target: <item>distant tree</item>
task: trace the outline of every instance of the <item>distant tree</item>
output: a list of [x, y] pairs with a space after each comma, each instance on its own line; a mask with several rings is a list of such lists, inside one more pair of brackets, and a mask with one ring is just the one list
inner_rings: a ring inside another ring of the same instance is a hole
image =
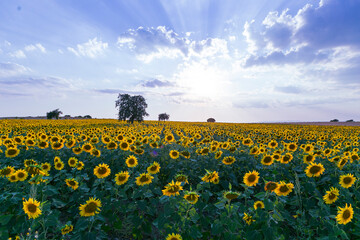
[[118, 100], [115, 101], [115, 107], [119, 107], [118, 118], [120, 120], [127, 121], [131, 123], [135, 121], [143, 121], [144, 116], [148, 116], [148, 114], [145, 109], [147, 108], [147, 104], [144, 98], [140, 95], [135, 96], [131, 96], [128, 94], [119, 94], [118, 96]]
[[208, 117], [207, 122], [215, 122], [215, 119], [213, 118], [209, 118]]
[[348, 120], [345, 122], [354, 122], [354, 120], [352, 119]]
[[87, 119], [91, 119], [93, 118], [89, 115], [85, 115], [84, 118]]
[[58, 109], [56, 109], [54, 110], [49, 112], [48, 111], [46, 115], [47, 119], [51, 119], [55, 118], [58, 119], [60, 114], [64, 114]]
[[165, 113], [162, 113], [158, 115], [158, 119], [159, 121], [163, 120], [166, 121], [164, 120], [169, 120], [170, 115]]
[[334, 120], [330, 120], [330, 122], [339, 122], [339, 120], [337, 119], [332, 119]]

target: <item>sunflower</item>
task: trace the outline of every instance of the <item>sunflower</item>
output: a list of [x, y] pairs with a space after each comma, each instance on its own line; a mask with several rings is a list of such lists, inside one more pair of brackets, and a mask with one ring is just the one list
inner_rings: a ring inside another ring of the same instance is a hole
[[254, 208], [255, 210], [259, 208], [263, 209], [264, 207], [265, 209], [265, 206], [263, 202], [261, 201], [256, 201], [254, 204]]
[[230, 165], [232, 164], [237, 160], [235, 158], [231, 156], [226, 156], [228, 157], [223, 157], [225, 158], [221, 161], [226, 165]]
[[15, 168], [11, 166], [8, 166], [0, 170], [0, 176], [4, 177], [8, 177], [14, 173], [15, 172]]
[[167, 235], [166, 240], [182, 240], [182, 239], [181, 235], [173, 233], [172, 234], [168, 234], [168, 237]]
[[155, 174], [159, 172], [161, 167], [160, 167], [159, 163], [155, 162], [152, 162], [154, 163], [147, 168], [148, 173], [153, 174]]
[[248, 146], [250, 146], [254, 144], [251, 138], [245, 138], [244, 140], [243, 138], [242, 144]]
[[278, 187], [278, 183], [270, 181], [266, 183], [264, 188], [266, 192], [267, 191], [271, 192], [276, 191], [274, 190]]
[[274, 160], [272, 156], [270, 155], [264, 155], [264, 156], [261, 161], [261, 164], [268, 166], [272, 164]]
[[76, 144], [76, 141], [74, 139], [70, 139], [66, 141], [65, 146], [70, 149], [71, 148]]
[[324, 200], [326, 204], [331, 204], [335, 202], [338, 198], [339, 194], [339, 190], [336, 188], [331, 187], [329, 191], [326, 191], [326, 193], [323, 197], [323, 201]]
[[27, 167], [28, 167], [32, 165], [38, 165], [38, 164], [35, 160], [31, 159], [25, 159], [24, 162], [24, 166]]
[[187, 192], [184, 196], [184, 198], [187, 202], [191, 204], [195, 204], [198, 200], [199, 196], [196, 192]]
[[20, 169], [18, 170], [13, 174], [16, 175], [17, 180], [20, 181], [25, 181], [28, 176], [28, 173], [24, 170]]
[[293, 155], [291, 153], [287, 153], [281, 157], [280, 161], [282, 164], [286, 164], [290, 162], [293, 158]]
[[77, 155], [81, 153], [83, 151], [81, 147], [74, 147], [76, 148], [72, 148], [73, 153]]
[[215, 159], [219, 159], [221, 156], [223, 152], [220, 150], [216, 152], [214, 157]]
[[47, 171], [46, 172], [50, 171], [51, 167], [51, 164], [46, 162], [46, 163], [41, 164], [41, 169], [42, 167], [43, 171]]
[[146, 184], [150, 184], [152, 181], [152, 180], [154, 177], [147, 173], [142, 173], [139, 175], [140, 176], [136, 178], [136, 183], [138, 186], [142, 186]]
[[106, 148], [109, 150], [113, 150], [117, 148], [119, 146], [113, 141], [109, 141], [111, 142], [107, 143]]
[[249, 225], [251, 225], [252, 222], [256, 222], [255, 221], [252, 217], [253, 216], [251, 216], [246, 213], [244, 213], [244, 215], [243, 220]]
[[76, 167], [77, 163], [78, 163], [78, 159], [74, 157], [70, 157], [68, 161], [68, 165], [71, 167]]
[[63, 148], [64, 147], [64, 143], [60, 142], [55, 142], [51, 144], [52, 149], [57, 150], [59, 150]]
[[23, 208], [24, 212], [28, 215], [29, 218], [34, 218], [34, 219], [40, 216], [42, 212], [41, 211], [39, 207], [40, 206], [40, 202], [32, 198], [27, 199], [29, 200], [23, 201]]
[[338, 210], [336, 218], [339, 225], [340, 224], [344, 224], [344, 225], [348, 223], [352, 220], [354, 212], [352, 207], [350, 203], [349, 207], [346, 202], [346, 206], [342, 208], [338, 207]]
[[308, 145], [305, 145], [304, 150], [303, 148], [304, 152], [309, 153], [309, 154], [313, 152], [314, 148], [314, 146], [310, 144], [306, 144]]
[[34, 140], [30, 138], [26, 140], [25, 143], [27, 146], [34, 146], [36, 144]]
[[65, 181], [68, 187], [70, 187], [74, 190], [76, 190], [79, 186], [79, 184], [75, 179], [71, 178], [70, 179], [66, 179]]
[[311, 154], [307, 154], [309, 155], [305, 155], [303, 158], [303, 162], [309, 164], [313, 162], [314, 162], [315, 158], [315, 156]]
[[286, 196], [291, 192], [294, 187], [295, 186], [291, 183], [286, 184], [285, 182], [281, 181], [278, 185], [276, 189], [275, 188], [275, 193], [279, 196]]
[[60, 157], [56, 156], [55, 158], [54, 156], [54, 163], [61, 161]]
[[169, 134], [165, 136], [165, 141], [169, 143], [173, 142], [175, 139], [173, 135], [171, 134]]
[[320, 163], [317, 164], [312, 162], [312, 163], [309, 164], [306, 169], [305, 172], [308, 177], [319, 177], [325, 170], [324, 166]]
[[122, 185], [126, 183], [128, 181], [129, 177], [130, 176], [128, 171], [124, 171], [117, 173], [115, 176], [115, 181], [117, 185]]
[[121, 141], [119, 145], [120, 149], [125, 151], [129, 150], [129, 143], [125, 141]]
[[348, 174], [346, 175], [341, 175], [339, 180], [339, 184], [344, 188], [348, 188], [352, 186], [356, 180], [356, 177], [353, 176], [353, 174]]
[[268, 147], [271, 148], [276, 148], [278, 145], [277, 141], [273, 140], [272, 140], [268, 143]]
[[86, 143], [82, 146], [82, 150], [86, 152], [90, 153], [93, 148], [92, 144], [88, 143]]
[[48, 148], [49, 144], [47, 141], [40, 141], [37, 146], [41, 149], [45, 149]]
[[82, 161], [78, 161], [77, 165], [76, 166], [77, 170], [82, 170], [84, 167], [84, 163]]
[[105, 178], [110, 175], [111, 171], [111, 170], [107, 164], [102, 163], [95, 167], [93, 171], [94, 175], [95, 175], [99, 178]]
[[90, 154], [93, 156], [98, 157], [102, 156], [101, 155], [101, 151], [95, 148], [93, 149], [92, 149]]
[[186, 151], [182, 151], [181, 150], [180, 155], [187, 159], [189, 159], [191, 155], [190, 155], [189, 151], [185, 150]]
[[138, 161], [136, 157], [132, 155], [131, 155], [126, 159], [126, 163], [128, 167], [136, 167], [138, 165]]
[[62, 235], [64, 235], [70, 233], [72, 230], [73, 232], [73, 225], [65, 225], [61, 230]]
[[348, 161], [347, 157], [342, 157], [337, 163], [337, 166], [341, 171], [342, 169]]
[[164, 187], [166, 188], [162, 190], [163, 194], [163, 195], [167, 196], [171, 197], [169, 196], [174, 196], [179, 195], [179, 192], [184, 189], [183, 188], [181, 185], [181, 182], [177, 182], [171, 181], [173, 182], [169, 183]]
[[85, 204], [81, 204], [79, 208], [80, 212], [80, 215], [84, 217], [94, 216], [94, 215], [99, 213], [100, 212], [100, 208], [102, 205], [101, 206], [101, 201], [95, 198], [89, 198], [89, 200], [87, 200]]
[[189, 183], [188, 180], [188, 176], [187, 176], [183, 174], [178, 174], [175, 176], [175, 180], [179, 182], [181, 182], [185, 184], [185, 183]]
[[15, 147], [9, 147], [11, 148], [7, 148], [5, 151], [5, 156], [9, 158], [12, 158], [17, 156], [18, 154], [19, 156], [20, 150]]
[[231, 191], [228, 191], [224, 193], [224, 198], [225, 198], [230, 201], [235, 199], [239, 197], [240, 195], [240, 193]]
[[254, 171], [246, 173], [244, 177], [243, 178], [243, 182], [248, 186], [254, 186], [258, 183], [259, 179], [259, 174], [258, 172], [254, 170]]
[[12, 175], [8, 176], [8, 180], [11, 182], [17, 182], [18, 180], [16, 174], [14, 173], [15, 174], [10, 174]]
[[214, 171], [212, 172], [208, 172], [208, 170], [206, 174], [202, 179], [202, 181], [206, 182], [210, 182], [216, 184], [220, 181], [219, 180], [218, 172]]
[[176, 150], [171, 150], [169, 154], [169, 156], [173, 159], [177, 159], [179, 156], [179, 152]]
[[59, 162], [55, 162], [54, 167], [56, 170], [62, 170], [64, 167], [64, 163], [61, 161], [57, 161]]
[[350, 162], [352, 163], [354, 161], [358, 161], [359, 159], [359, 155], [356, 153], [352, 153], [350, 156]]

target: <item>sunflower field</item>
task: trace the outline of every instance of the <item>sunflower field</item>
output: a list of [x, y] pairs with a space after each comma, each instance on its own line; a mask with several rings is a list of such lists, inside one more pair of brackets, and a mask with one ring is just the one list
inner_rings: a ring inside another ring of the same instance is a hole
[[164, 239], [168, 240], [197, 239], [360, 239], [359, 143], [360, 127], [262, 124], [198, 123], [145, 121], [141, 123], [129, 124], [115, 120], [93, 119], [89, 120], [0, 120], [0, 239]]

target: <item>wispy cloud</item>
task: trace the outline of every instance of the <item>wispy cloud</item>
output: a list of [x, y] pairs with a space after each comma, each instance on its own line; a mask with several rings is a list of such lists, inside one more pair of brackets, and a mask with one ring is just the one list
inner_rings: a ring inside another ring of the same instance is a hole
[[181, 36], [172, 30], [162, 26], [148, 28], [140, 27], [136, 29], [130, 29], [118, 37], [117, 44], [118, 48], [126, 48], [136, 53], [139, 60], [141, 60], [147, 63], [152, 61], [153, 59], [164, 58], [179, 58], [177, 57], [187, 58], [191, 56], [201, 57], [220, 56], [227, 56], [228, 53], [227, 40], [218, 38], [209, 38], [198, 41], [193, 40], [190, 38], [190, 34], [185, 34], [185, 36]]
[[150, 79], [152, 80], [145, 81], [145, 82], [141, 84], [141, 86], [149, 88], [163, 87], [167, 87], [174, 86], [174, 84], [168, 81], [161, 81], [157, 79]]
[[25, 53], [21, 50], [17, 50], [13, 52], [11, 52], [10, 51], [9, 56], [15, 58], [20, 58], [18, 59], [26, 58], [26, 57]]
[[82, 56], [91, 58], [95, 58], [100, 55], [104, 53], [104, 52], [108, 47], [108, 43], [104, 42], [103, 43], [100, 39], [99, 42], [96, 37], [93, 39], [89, 39], [88, 42], [86, 42], [82, 44], [77, 44], [76, 48], [68, 47], [67, 49], [71, 52], [75, 54], [77, 56]]
[[42, 53], [46, 53], [46, 51], [45, 47], [42, 46], [42, 44], [38, 43], [34, 45], [31, 45], [33, 44], [25, 46], [24, 50], [28, 52], [30, 52], [38, 50], [42, 52]]
[[0, 62], [0, 78], [22, 75], [31, 72], [31, 69], [19, 64], [8, 62], [4, 63]]

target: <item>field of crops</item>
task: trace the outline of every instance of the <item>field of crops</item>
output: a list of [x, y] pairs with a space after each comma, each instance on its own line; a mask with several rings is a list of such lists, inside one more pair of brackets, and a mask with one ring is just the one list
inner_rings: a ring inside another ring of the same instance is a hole
[[196, 123], [147, 121], [132, 125], [114, 120], [0, 120], [0, 239], [164, 239], [168, 240], [195, 239], [360, 239], [359, 149], [360, 127], [259, 124]]

